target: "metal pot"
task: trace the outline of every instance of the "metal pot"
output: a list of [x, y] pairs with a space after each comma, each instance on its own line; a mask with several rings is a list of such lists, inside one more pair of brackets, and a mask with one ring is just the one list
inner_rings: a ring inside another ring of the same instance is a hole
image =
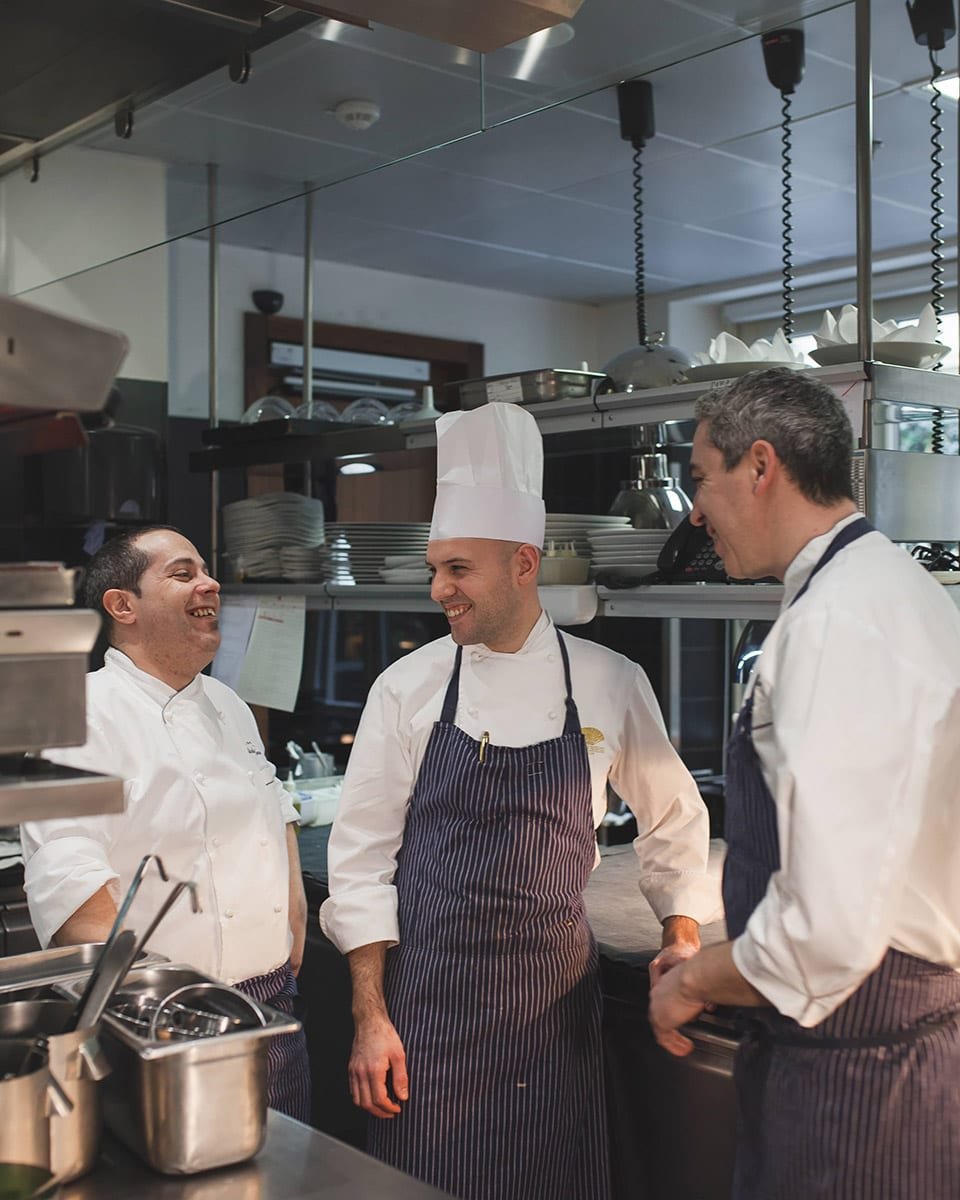
[[[65, 1000], [16, 1000], [0, 1004], [0, 1039], [42, 1037], [46, 1045], [47, 1064], [52, 1080], [72, 1107], [72, 1111], [58, 1114], [49, 1124], [48, 1159], [45, 1163], [62, 1182], [74, 1179], [92, 1169], [97, 1155], [101, 1126], [101, 1105], [97, 1083], [110, 1071], [95, 1034], [89, 1029], [63, 1033], [73, 1016], [75, 1004]], [[0, 1158], [15, 1158], [15, 1147], [11, 1151]]]
[[160, 522], [165, 519], [166, 499], [164, 456], [160, 436], [152, 430], [132, 426], [117, 425], [89, 432], [89, 445], [44, 455], [42, 461], [43, 511], [45, 519], [78, 523], [102, 520], [137, 523]]
[[0, 1112], [4, 1113], [0, 1126], [0, 1162], [14, 1163], [50, 1169], [52, 1124], [69, 1116], [73, 1105], [49, 1069], [47, 1050], [31, 1038], [0, 1039]]

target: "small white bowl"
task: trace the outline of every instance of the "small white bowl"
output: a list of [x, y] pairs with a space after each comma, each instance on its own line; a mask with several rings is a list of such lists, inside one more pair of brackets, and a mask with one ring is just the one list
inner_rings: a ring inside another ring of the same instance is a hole
[[562, 557], [545, 557], [541, 559], [538, 581], [540, 585], [562, 584], [567, 585], [579, 585], [587, 582], [590, 563], [589, 559], [581, 557], [562, 556]]

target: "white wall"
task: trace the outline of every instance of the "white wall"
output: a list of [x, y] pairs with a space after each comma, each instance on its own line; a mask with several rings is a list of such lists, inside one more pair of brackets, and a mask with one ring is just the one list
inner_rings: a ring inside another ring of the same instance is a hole
[[[131, 351], [120, 373], [128, 377], [162, 381], [167, 378], [167, 247], [160, 245], [166, 238], [165, 166], [161, 163], [130, 156], [66, 146], [41, 161], [39, 179], [32, 184], [20, 172], [5, 177], [0, 185], [0, 289], [58, 313], [123, 331], [131, 341]], [[146, 245], [158, 248], [136, 254]]]
[[[601, 309], [590, 305], [555, 301], [319, 260], [314, 269], [314, 319], [322, 321], [484, 343], [487, 375], [550, 366], [578, 368], [585, 359], [594, 370], [606, 359], [599, 356], [597, 341]], [[249, 293], [255, 288], [270, 287], [284, 293], [283, 315], [302, 316], [302, 258], [222, 244], [219, 250], [218, 398], [221, 419], [238, 419], [243, 406], [243, 313], [254, 309]], [[173, 416], [205, 417], [208, 411], [207, 242], [199, 238], [171, 243], [169, 286], [170, 307], [169, 410]]]

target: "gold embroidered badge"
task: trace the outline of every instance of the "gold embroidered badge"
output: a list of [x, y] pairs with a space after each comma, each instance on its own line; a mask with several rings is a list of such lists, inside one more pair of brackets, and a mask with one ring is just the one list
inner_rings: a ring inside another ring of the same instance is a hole
[[581, 732], [587, 745], [588, 751], [593, 751], [594, 748], [604, 741], [604, 736], [601, 731], [593, 727], [582, 727]]

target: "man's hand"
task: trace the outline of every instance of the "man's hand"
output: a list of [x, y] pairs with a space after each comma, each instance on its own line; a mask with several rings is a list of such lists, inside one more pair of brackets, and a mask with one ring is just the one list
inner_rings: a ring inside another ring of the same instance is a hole
[[[357, 1025], [348, 1071], [350, 1091], [354, 1103], [377, 1118], [392, 1118], [402, 1110], [399, 1102], [408, 1099], [408, 1084], [404, 1047], [392, 1023], [385, 1016], [367, 1020]], [[388, 1076], [392, 1086], [393, 1096], [387, 1088]]]
[[680, 1057], [688, 1055], [694, 1048], [693, 1042], [677, 1031], [680, 1026], [696, 1018], [708, 1006], [705, 1000], [691, 993], [688, 977], [690, 973], [685, 965], [680, 964], [662, 972], [651, 988], [649, 1007], [649, 1019], [655, 1037], [660, 1046], [672, 1054]]
[[661, 950], [649, 965], [650, 985], [655, 986], [668, 971], [697, 953], [700, 949], [699, 924], [692, 919], [684, 916], [670, 916], [664, 919]]

